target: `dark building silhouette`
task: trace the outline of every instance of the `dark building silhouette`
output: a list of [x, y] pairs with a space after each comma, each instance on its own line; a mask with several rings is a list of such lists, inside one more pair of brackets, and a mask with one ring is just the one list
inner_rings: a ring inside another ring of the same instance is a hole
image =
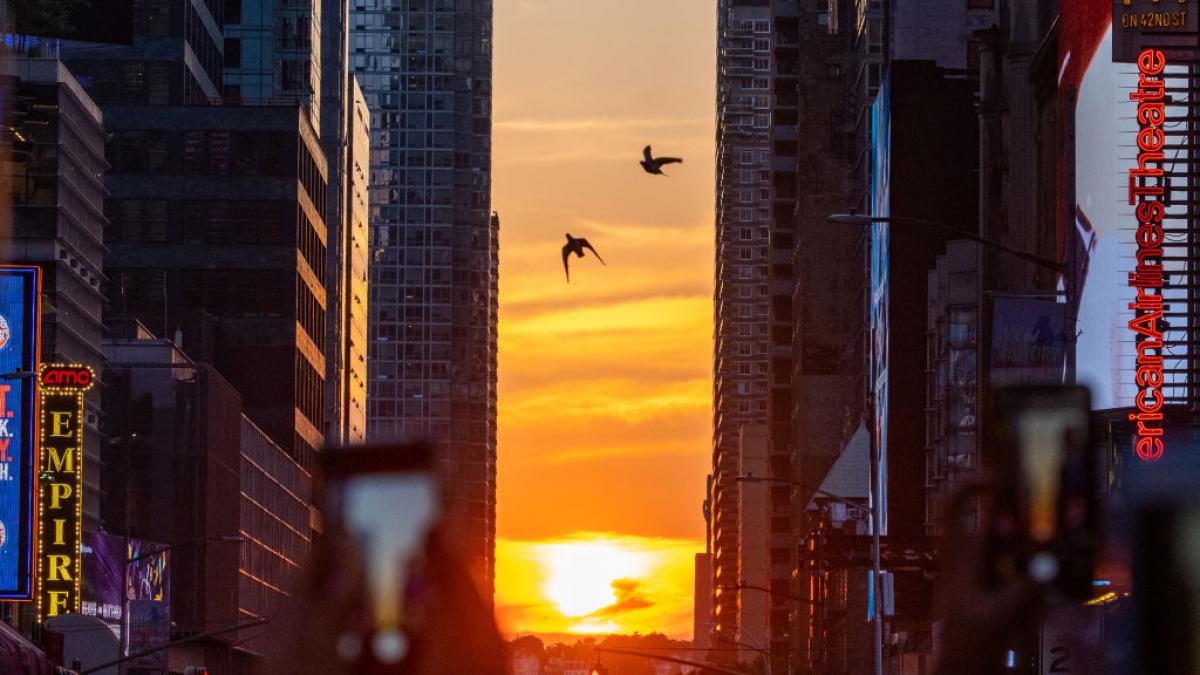
[[[111, 534], [154, 539], [171, 547], [172, 638], [176, 640], [259, 619], [278, 618], [298, 572], [307, 560], [311, 537], [309, 528], [310, 474], [241, 412], [241, 396], [212, 366], [192, 361], [170, 340], [159, 339], [134, 322], [118, 322], [104, 343], [107, 356], [105, 399], [111, 433], [105, 448], [105, 521]], [[257, 628], [231, 632], [172, 648], [172, 662], [207, 666], [212, 672], [249, 673], [265, 659], [279, 655], [280, 641]]]
[[[57, 59], [8, 56], [0, 63], [0, 73], [8, 101], [5, 124], [10, 131], [5, 161], [11, 199], [13, 224], [11, 239], [2, 243], [5, 261], [38, 265], [42, 271], [42, 362], [86, 363], [98, 369], [103, 359], [101, 348], [105, 250], [102, 237], [107, 224], [104, 214], [104, 131], [101, 112], [65, 66]], [[95, 529], [99, 512], [100, 399], [98, 389], [86, 393], [83, 481], [86, 489], [83, 497], [84, 528]]]
[[325, 230], [322, 209], [326, 187], [326, 166], [315, 131], [300, 107], [131, 107], [107, 106], [112, 167], [107, 180], [109, 195], [106, 206], [113, 225], [106, 240], [110, 251], [109, 298], [115, 316], [137, 318], [153, 330], [169, 335], [195, 359], [215, 365], [242, 394], [247, 415], [277, 442], [308, 467], [323, 441], [323, 405], [326, 349]]
[[95, 101], [103, 107], [111, 103], [126, 105], [204, 105], [220, 101], [223, 63], [223, 37], [221, 29], [225, 0], [198, 0], [194, 2], [132, 2], [134, 26], [132, 44], [63, 43], [62, 58]]
[[[197, 636], [217, 625], [234, 625], [238, 622], [239, 542], [226, 540], [240, 535], [239, 520], [241, 399], [236, 389], [211, 366], [190, 361], [170, 340], [157, 339], [132, 322], [115, 327], [116, 337], [105, 340], [104, 401], [110, 432], [104, 451], [105, 464], [103, 518], [108, 533], [159, 542], [170, 547], [172, 639]], [[187, 663], [232, 672], [232, 634], [201, 641], [188, 650]]]

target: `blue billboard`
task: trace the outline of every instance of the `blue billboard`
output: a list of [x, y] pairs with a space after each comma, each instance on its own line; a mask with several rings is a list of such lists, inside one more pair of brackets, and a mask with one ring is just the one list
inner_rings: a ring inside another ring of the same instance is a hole
[[31, 599], [33, 587], [33, 545], [36, 451], [35, 377], [38, 366], [39, 342], [40, 268], [25, 266], [0, 266], [0, 599]]
[[[874, 222], [871, 227], [870, 238], [871, 290], [869, 312], [870, 329], [869, 384], [873, 391], [873, 412], [875, 444], [879, 456], [874, 479], [879, 487], [880, 535], [886, 535], [888, 531], [887, 454], [888, 403], [889, 325], [890, 231], [887, 222]], [[885, 78], [872, 105], [870, 123], [872, 154], [870, 182], [871, 217], [890, 217], [891, 118], [890, 78]]]

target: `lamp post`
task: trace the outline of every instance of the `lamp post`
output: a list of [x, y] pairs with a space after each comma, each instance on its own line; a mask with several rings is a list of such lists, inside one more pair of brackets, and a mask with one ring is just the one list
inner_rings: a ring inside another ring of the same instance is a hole
[[[1075, 299], [1073, 295], [1073, 285], [1064, 263], [1037, 255], [944, 223], [920, 218], [896, 216], [874, 216], [851, 213], [847, 214], [832, 214], [827, 217], [827, 222], [841, 225], [865, 226], [880, 223], [895, 225], [932, 227], [952, 234], [958, 238], [964, 239], [1009, 255], [1062, 275], [1066, 287], [1067, 307], [1071, 314], [1067, 332], [1068, 340], [1067, 348], [1073, 359]], [[874, 382], [868, 382], [866, 404], [869, 426], [871, 477], [872, 536], [874, 580], [872, 594], [876, 599], [873, 609], [875, 664], [875, 675], [883, 675], [882, 591], [882, 580], [880, 574], [880, 527], [881, 489], [879, 471], [879, 452], [875, 431], [875, 409]], [[871, 352], [868, 356], [868, 376], [874, 360], [874, 339], [869, 341]], [[1073, 378], [1073, 368], [1069, 368], [1069, 376]]]
[[870, 216], [854, 214], [833, 214], [827, 217], [827, 221], [835, 224], [863, 226], [878, 223], [925, 226], [936, 228], [949, 232], [960, 238], [969, 240], [984, 246], [995, 249], [1034, 264], [1065, 275], [1066, 267], [1063, 263], [1015, 248], [994, 240], [988, 239], [971, 232], [938, 222], [919, 218], [891, 216]]

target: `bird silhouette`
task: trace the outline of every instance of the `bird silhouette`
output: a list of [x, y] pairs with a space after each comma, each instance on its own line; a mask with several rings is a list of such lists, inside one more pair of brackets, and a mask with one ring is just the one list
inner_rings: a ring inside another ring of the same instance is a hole
[[573, 253], [580, 258], [584, 257], [584, 249], [590, 250], [601, 263], [606, 266], [606, 264], [598, 253], [590, 243], [584, 238], [575, 238], [566, 232], [567, 243], [562, 248], [562, 258], [567, 280], [569, 283], [569, 256]]
[[684, 162], [681, 158], [673, 157], [661, 157], [655, 158], [652, 154], [651, 145], [646, 145], [643, 151], [644, 158], [640, 163], [643, 168], [647, 173], [655, 175], [668, 175], [662, 172], [661, 167], [667, 164]]

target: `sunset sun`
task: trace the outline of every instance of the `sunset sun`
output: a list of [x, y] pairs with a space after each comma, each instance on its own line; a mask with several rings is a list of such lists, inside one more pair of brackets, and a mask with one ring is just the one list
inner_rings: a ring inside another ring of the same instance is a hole
[[651, 554], [628, 550], [616, 544], [603, 542], [565, 542], [542, 546], [542, 560], [549, 574], [542, 588], [546, 599], [552, 602], [565, 617], [583, 617], [616, 604], [618, 600], [617, 589], [613, 583], [622, 580], [635, 580], [645, 576], [650, 566]]
[[674, 636], [688, 635], [691, 628], [691, 600], [693, 556], [697, 550], [697, 542], [619, 534], [583, 532], [547, 540], [524, 541], [501, 538], [497, 543], [497, 612], [505, 632], [531, 632], [545, 635], [650, 632], [657, 630]]

